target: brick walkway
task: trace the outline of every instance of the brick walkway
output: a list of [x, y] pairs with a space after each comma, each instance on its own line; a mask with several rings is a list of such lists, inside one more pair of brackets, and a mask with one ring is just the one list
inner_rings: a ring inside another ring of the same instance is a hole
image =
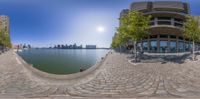
[[101, 97], [108, 98], [145, 98], [149, 97], [158, 98], [191, 98], [200, 97], [200, 61], [194, 62], [189, 62], [180, 64], [176, 63], [170, 63], [170, 62], [163, 64], [159, 62], [155, 63], [141, 63], [134, 65], [129, 63], [129, 55], [114, 53], [109, 55], [102, 65], [98, 70], [99, 73], [93, 79], [80, 84], [76, 83], [73, 85], [62, 84], [49, 83], [49, 80], [42, 79], [32, 75], [20, 62], [17, 57], [17, 55], [12, 52], [8, 52], [7, 54], [0, 55], [0, 98], [11, 97], [47, 97], [67, 97], [73, 98], [78, 97], [103, 98]]

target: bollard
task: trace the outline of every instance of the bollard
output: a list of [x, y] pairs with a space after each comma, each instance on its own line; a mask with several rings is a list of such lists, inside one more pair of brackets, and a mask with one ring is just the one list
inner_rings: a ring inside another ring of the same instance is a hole
[[81, 68], [80, 71], [81, 72], [83, 72], [85, 70]]

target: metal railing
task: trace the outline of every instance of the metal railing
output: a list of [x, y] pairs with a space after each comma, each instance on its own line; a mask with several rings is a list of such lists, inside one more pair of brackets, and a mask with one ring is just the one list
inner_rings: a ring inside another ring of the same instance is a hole
[[157, 26], [163, 26], [161, 25], [167, 26], [165, 25], [170, 26], [174, 26], [180, 28], [184, 27], [183, 26], [183, 22], [176, 21], [168, 20], [153, 20], [149, 22], [150, 26], [154, 27]]

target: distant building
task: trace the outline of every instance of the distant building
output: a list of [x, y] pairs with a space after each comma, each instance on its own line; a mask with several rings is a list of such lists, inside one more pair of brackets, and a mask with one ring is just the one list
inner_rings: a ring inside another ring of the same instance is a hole
[[78, 49], [82, 49], [83, 48], [81, 44], [79, 47], [78, 45]]
[[31, 49], [32, 48], [30, 44], [28, 44], [27, 48], [28, 46], [28, 49]]
[[7, 16], [2, 15], [1, 17], [0, 15], [0, 31], [7, 31], [5, 32], [4, 33], [9, 35], [9, 31], [10, 33], [9, 28], [9, 17]]
[[56, 45], [53, 47], [50, 48], [59, 49], [82, 49], [83, 48], [82, 45], [78, 46], [75, 42], [75, 44], [71, 45], [73, 44], [67, 45], [69, 44], [61, 45]]
[[76, 42], [73, 46], [73, 49], [76, 49], [77, 47]]
[[96, 45], [86, 45], [86, 49], [96, 49]]

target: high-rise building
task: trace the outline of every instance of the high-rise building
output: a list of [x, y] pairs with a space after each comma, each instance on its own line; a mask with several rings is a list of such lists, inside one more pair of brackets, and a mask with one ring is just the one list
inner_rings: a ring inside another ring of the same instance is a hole
[[10, 39], [9, 23], [9, 17], [7, 16], [1, 15], [0, 18], [0, 44], [1, 48], [9, 47], [10, 49], [12, 47]]
[[4, 15], [1, 15], [0, 18], [0, 31], [1, 31], [5, 32], [3, 33], [9, 35], [10, 30], [9, 29], [9, 17]]

